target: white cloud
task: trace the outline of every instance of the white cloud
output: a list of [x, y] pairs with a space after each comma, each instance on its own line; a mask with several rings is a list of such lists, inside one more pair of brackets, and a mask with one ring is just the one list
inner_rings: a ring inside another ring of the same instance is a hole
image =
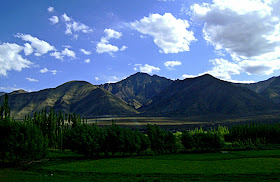
[[122, 46], [120, 49], [120, 51], [123, 51], [127, 49], [129, 47], [125, 46]]
[[[72, 32], [78, 33], [80, 32], [85, 33], [89, 33], [93, 32], [93, 29], [86, 25], [82, 23], [76, 21], [71, 18], [64, 13], [62, 16], [62, 18], [65, 23], [66, 27], [65, 34], [71, 35], [74, 33]], [[76, 33], [74, 36], [75, 40], [76, 38], [77, 40], [78, 36]]]
[[31, 78], [26, 77], [28, 78], [25, 79], [31, 82], [38, 82], [39, 80]]
[[265, 60], [270, 61], [279, 58], [280, 42], [280, 31], [279, 6], [280, 2], [278, 1], [243, 0], [214, 0], [213, 4], [205, 3], [201, 5], [195, 4], [191, 7], [193, 14], [192, 19], [195, 21], [200, 21], [204, 22], [203, 32], [205, 40], [209, 43], [214, 46], [216, 50], [224, 50], [232, 56], [233, 60], [240, 61], [249, 59], [254, 61], [259, 60]]
[[42, 56], [44, 54], [49, 53], [47, 52], [51, 51], [55, 50], [55, 47], [50, 45], [48, 42], [41, 40], [39, 40], [39, 39], [28, 34], [19, 34], [19, 33], [15, 36], [19, 38], [20, 38], [25, 41], [30, 42], [31, 42], [31, 47], [35, 49], [35, 56]]
[[[223, 59], [215, 59], [210, 61], [213, 65], [213, 67], [209, 70], [203, 73], [202, 73], [198, 75], [202, 75], [207, 73], [212, 75], [223, 80], [225, 80], [233, 82], [242, 82], [231, 79], [233, 75], [238, 75], [242, 73], [245, 73], [249, 75], [268, 75], [272, 74], [275, 70], [279, 70], [280, 68], [280, 60], [265, 61], [251, 60], [245, 60], [237, 62], [231, 62], [227, 60]], [[196, 75], [184, 75], [181, 77], [185, 78], [189, 78], [196, 77]], [[253, 82], [251, 81], [243, 81], [244, 83], [247, 82]]]
[[57, 24], [59, 22], [59, 18], [56, 16], [51, 16], [53, 17], [49, 18], [49, 21], [53, 24]]
[[60, 52], [54, 51], [56, 52], [51, 53], [50, 55], [56, 58], [57, 59], [63, 60], [63, 57]]
[[40, 73], [47, 73], [49, 70], [46, 68], [42, 69], [41, 68]]
[[175, 53], [189, 51], [189, 46], [191, 42], [196, 41], [192, 31], [188, 31], [187, 28], [189, 28], [189, 24], [187, 20], [177, 19], [170, 13], [165, 13], [164, 15], [154, 14], [149, 14], [151, 16], [142, 18], [141, 20], [130, 23], [131, 27], [143, 34], [152, 36], [154, 39], [154, 43], [161, 48], [160, 52], [166, 53]]
[[164, 64], [164, 66], [171, 70], [174, 69], [175, 66], [179, 66], [183, 64], [179, 61], [166, 61]]
[[253, 60], [245, 60], [240, 62], [239, 65], [242, 69], [242, 71], [246, 72], [249, 75], [268, 75], [272, 74], [275, 70], [279, 70], [280, 68], [280, 61], [279, 59], [277, 60], [265, 61], [257, 60], [251, 61]]
[[231, 75], [239, 75], [241, 72], [241, 68], [238, 64], [227, 61], [229, 60], [221, 59], [213, 59], [215, 60], [210, 60], [210, 63], [211, 61], [214, 67], [210, 70], [206, 72], [218, 78], [225, 80], [231, 80]]
[[95, 77], [95, 80], [98, 81], [99, 79], [99, 77]]
[[104, 32], [106, 35], [104, 38], [105, 39], [108, 41], [113, 38], [114, 39], [119, 39], [122, 35], [122, 33], [120, 32], [114, 31], [116, 30], [109, 29], [105, 29]]
[[108, 76], [107, 79], [108, 80], [107, 83], [115, 83], [125, 78], [114, 76]]
[[40, 70], [40, 73], [46, 73], [50, 72], [54, 75], [56, 75], [57, 71], [58, 70], [49, 70], [46, 68], [44, 68]]
[[76, 58], [76, 55], [74, 51], [70, 50], [67, 48], [66, 48], [62, 51], [62, 55], [65, 56], [69, 57]]
[[127, 46], [123, 46], [120, 48], [116, 46], [109, 43], [109, 40], [112, 39], [120, 39], [120, 38], [122, 35], [122, 33], [111, 29], [106, 29], [104, 30], [105, 36], [101, 37], [101, 38], [100, 42], [97, 43], [96, 52], [100, 54], [105, 53], [107, 53], [111, 55], [112, 57], [114, 52], [123, 51], [127, 49]]
[[54, 7], [48, 7], [47, 11], [48, 9], [48, 12], [54, 12]]
[[26, 43], [24, 44], [25, 48], [24, 46], [24, 52], [26, 56], [32, 54], [34, 50], [33, 50], [32, 46], [28, 43]]
[[8, 43], [2, 43], [4, 44], [0, 44], [0, 76], [7, 76], [7, 71], [16, 70], [16, 71], [20, 71], [24, 68], [29, 68], [33, 63], [28, 60], [23, 58], [19, 53], [22, 51], [23, 51], [24, 47], [18, 45], [13, 43], [14, 44]]
[[63, 20], [67, 22], [71, 21], [71, 18], [66, 15], [66, 14], [65, 12], [62, 16]]
[[63, 59], [65, 56], [68, 57], [75, 59], [76, 57], [76, 53], [74, 51], [70, 50], [67, 48], [65, 48], [62, 52], [58, 52], [56, 51], [50, 54], [52, 56], [56, 58], [57, 59], [63, 60]]
[[160, 68], [153, 66], [152, 66], [148, 64], [143, 65], [141, 64], [135, 64], [134, 67], [135, 65], [134, 69], [135, 71], [139, 71], [144, 73], [148, 73], [151, 74], [151, 73], [160, 71]]
[[91, 61], [90, 59], [87, 59], [83, 62], [88, 63], [92, 62]]
[[120, 49], [116, 46], [102, 42], [100, 42], [97, 44], [96, 51], [97, 53], [101, 54], [103, 53], [107, 53], [112, 54], [114, 52], [118, 52], [119, 50]]
[[80, 49], [81, 52], [86, 55], [91, 55], [93, 53], [91, 51], [87, 51], [84, 49]]

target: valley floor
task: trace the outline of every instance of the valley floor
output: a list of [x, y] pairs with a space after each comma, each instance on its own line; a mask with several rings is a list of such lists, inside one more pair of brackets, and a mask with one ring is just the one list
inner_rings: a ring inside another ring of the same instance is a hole
[[55, 151], [50, 153], [49, 160], [38, 162], [31, 164], [23, 170], [17, 169], [5, 168], [0, 170], [0, 182], [27, 181], [280, 181], [280, 149], [277, 150], [236, 151], [225, 151], [217, 153], [189, 154], [174, 154], [154, 156], [136, 156], [130, 157], [99, 159], [84, 159], [83, 157], [71, 152], [67, 152]]

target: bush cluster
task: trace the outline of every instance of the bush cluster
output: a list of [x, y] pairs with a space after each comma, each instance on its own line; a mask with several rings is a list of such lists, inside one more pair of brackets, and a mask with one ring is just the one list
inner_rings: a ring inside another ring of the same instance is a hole
[[103, 153], [107, 156], [110, 152], [113, 155], [117, 153], [128, 154], [136, 153], [141, 154], [147, 150], [149, 146], [149, 140], [147, 136], [142, 133], [138, 130], [134, 131], [130, 129], [121, 128], [114, 123], [110, 126], [106, 126], [105, 128], [97, 127], [96, 124], [89, 125], [83, 124], [78, 125], [69, 130], [66, 131], [64, 137], [64, 148], [70, 149], [84, 155], [89, 156], [95, 156], [101, 154], [99, 153]]

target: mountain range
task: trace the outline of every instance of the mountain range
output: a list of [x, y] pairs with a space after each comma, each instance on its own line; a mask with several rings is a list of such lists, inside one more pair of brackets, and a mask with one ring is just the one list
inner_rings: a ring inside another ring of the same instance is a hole
[[[114, 116], [160, 116], [177, 117], [206, 116], [212, 117], [219, 116], [225, 117], [253, 115], [264, 115], [278, 112], [280, 109], [279, 105], [280, 101], [280, 77], [274, 77], [261, 82], [250, 84], [236, 84], [220, 80], [208, 74], [203, 75], [195, 78], [189, 78], [176, 81], [155, 75], [152, 76], [145, 73], [136, 73], [116, 83], [108, 83], [100, 85], [93, 85], [84, 81], [71, 81], [54, 88], [45, 89], [37, 92], [27, 92], [23, 90], [16, 91], [9, 93], [9, 103], [11, 110], [11, 115], [17, 118], [22, 118], [28, 114], [32, 114], [36, 111], [40, 111], [44, 109], [54, 108], [55, 111], [74, 112], [87, 117]], [[3, 94], [0, 98], [0, 105], [3, 101]]]

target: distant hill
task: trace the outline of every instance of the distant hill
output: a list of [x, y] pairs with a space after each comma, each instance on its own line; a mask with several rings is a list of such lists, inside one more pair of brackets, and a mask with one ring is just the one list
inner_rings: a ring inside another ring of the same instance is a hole
[[249, 89], [257, 93], [261, 93], [262, 92], [267, 88], [268, 88], [271, 83], [276, 79], [277, 79], [277, 77], [273, 77], [267, 80], [263, 81], [262, 81], [255, 83], [246, 84], [240, 83], [234, 83], [234, 85], [239, 86], [241, 86]]
[[28, 93], [27, 91], [20, 89], [21, 90], [16, 90], [8, 94], [15, 94]]
[[0, 96], [4, 95], [6, 93], [4, 92], [0, 92]]
[[[21, 118], [28, 114], [32, 114], [36, 111], [40, 111], [52, 107], [57, 111], [70, 112], [75, 112], [82, 115], [89, 116], [114, 115], [128, 115], [135, 114], [138, 112], [130, 107], [123, 101], [104, 89], [98, 87], [91, 84], [87, 82], [81, 81], [71, 81], [59, 86], [55, 88], [47, 89], [36, 92], [26, 93], [19, 93], [15, 94], [13, 91], [9, 96], [9, 103], [11, 110], [11, 115], [17, 118]], [[0, 98], [2, 104], [3, 97]]]
[[127, 102], [128, 104], [137, 109], [143, 105], [143, 104], [156, 95], [161, 91], [170, 85], [173, 81], [169, 79], [155, 75], [151, 76], [149, 74], [145, 73], [141, 73], [137, 73], [132, 75], [123, 80], [120, 81], [116, 83], [107, 83], [103, 85], [101, 85], [101, 87], [107, 90], [119, 98]]
[[245, 87], [250, 89], [263, 96], [270, 99], [276, 103], [280, 103], [280, 77], [273, 77], [267, 80], [255, 83], [249, 84], [236, 84], [239, 86]]
[[279, 107], [276, 104], [262, 96], [246, 88], [236, 86], [231, 83], [219, 80], [208, 74], [202, 76], [178, 81], [175, 82], [161, 92], [156, 96], [147, 104], [140, 109], [145, 115], [168, 116], [184, 116], [207, 115], [240, 115], [259, 112], [265, 112]]

